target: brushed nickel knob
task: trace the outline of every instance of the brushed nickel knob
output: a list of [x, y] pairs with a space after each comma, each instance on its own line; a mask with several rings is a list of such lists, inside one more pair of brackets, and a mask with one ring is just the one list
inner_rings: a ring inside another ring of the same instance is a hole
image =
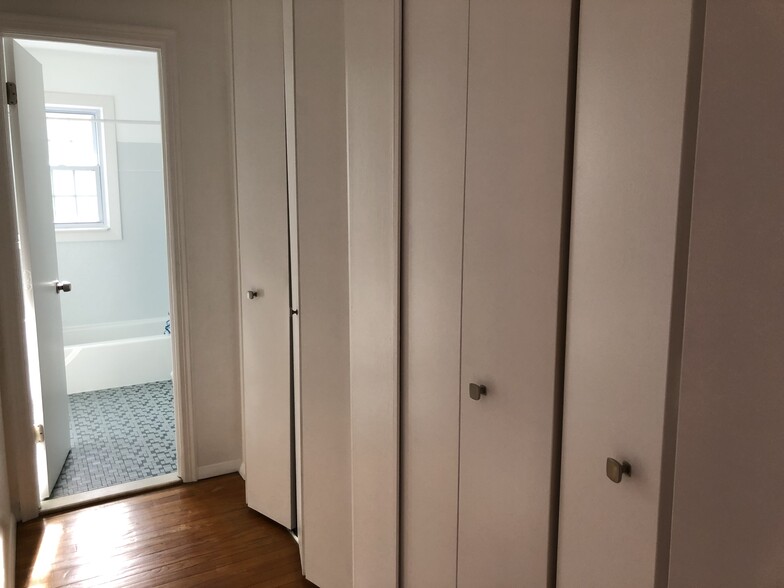
[[250, 300], [252, 300], [258, 297], [258, 291], [252, 290], [248, 290], [247, 293], [247, 298]]
[[473, 383], [469, 383], [469, 397], [473, 400], [480, 400], [482, 396], [486, 396], [487, 392], [486, 386]]
[[612, 458], [607, 458], [606, 465], [606, 475], [613, 483], [619, 483], [622, 481], [623, 475], [631, 476], [631, 466], [627, 461], [620, 462]]

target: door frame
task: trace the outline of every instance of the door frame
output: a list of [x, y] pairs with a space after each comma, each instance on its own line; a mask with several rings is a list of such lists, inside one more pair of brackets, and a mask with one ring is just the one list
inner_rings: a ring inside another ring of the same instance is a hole
[[[180, 118], [176, 107], [178, 89], [175, 33], [171, 30], [54, 18], [33, 17], [0, 12], [0, 37], [84, 43], [154, 51], [158, 54], [163, 146], [168, 268], [172, 327], [172, 350], [175, 381], [174, 392], [178, 475], [185, 483], [197, 480], [191, 374], [184, 203], [182, 189], [180, 155]], [[0, 199], [0, 226], [8, 237], [0, 239], [0, 266], [5, 268], [12, 278], [0, 298], [0, 339], [5, 350], [0, 365], [6, 369], [0, 374], [0, 389], [3, 395], [5, 436], [9, 458], [9, 481], [17, 518], [24, 520], [37, 516], [40, 507], [35, 470], [35, 456], [27, 363], [20, 264], [16, 239], [17, 231], [10, 131], [7, 116], [0, 116], [0, 186], [5, 194]], [[0, 73], [5, 80], [5, 63], [0, 63]]]

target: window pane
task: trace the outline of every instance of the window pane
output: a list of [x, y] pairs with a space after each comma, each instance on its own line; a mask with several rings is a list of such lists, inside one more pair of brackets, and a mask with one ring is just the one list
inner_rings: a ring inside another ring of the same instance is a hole
[[94, 170], [77, 170], [74, 172], [75, 176], [75, 190], [77, 195], [82, 196], [96, 196], [98, 192], [97, 179], [98, 173]]
[[51, 166], [67, 165], [72, 166], [93, 166], [98, 164], [98, 154], [96, 150], [97, 140], [97, 125], [94, 121], [96, 117], [90, 114], [47, 112], [47, 132], [49, 144], [49, 157]]
[[85, 225], [102, 223], [105, 219], [103, 212], [103, 189], [101, 181], [102, 150], [101, 141], [101, 124], [102, 113], [101, 108], [69, 106], [47, 105], [47, 128], [55, 222], [60, 225]]
[[100, 222], [100, 218], [97, 197], [86, 197], [80, 196], [76, 198], [77, 203], [78, 221], [84, 223], [95, 223]]
[[76, 199], [73, 197], [54, 197], [54, 219], [55, 223], [71, 223], [78, 222], [78, 218], [76, 206]]
[[73, 196], [75, 193], [74, 178], [73, 171], [69, 170], [52, 170], [52, 188], [54, 196]]

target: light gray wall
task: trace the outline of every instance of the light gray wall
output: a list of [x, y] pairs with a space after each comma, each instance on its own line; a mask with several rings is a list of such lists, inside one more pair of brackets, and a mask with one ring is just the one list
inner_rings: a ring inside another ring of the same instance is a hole
[[185, 257], [187, 266], [192, 392], [197, 466], [201, 467], [240, 462], [241, 456], [237, 266], [236, 259], [237, 248], [232, 120], [229, 4], [227, 0], [141, 0], [131, 3], [114, 0], [84, 0], [77, 3], [53, 3], [48, 0], [0, 0], [0, 11], [40, 17], [61, 17], [74, 21], [154, 28], [176, 32], [178, 96], [175, 124], [180, 132], [179, 168], [184, 208]]
[[781, 390], [784, 379], [784, 240], [782, 236], [784, 213], [784, 108], [784, 3], [771, 0], [707, 2], [703, 69], [693, 202], [679, 413], [669, 585], [673, 588], [754, 586], [765, 587], [784, 586], [784, 397]]
[[63, 327], [68, 327], [101, 323], [166, 317], [169, 310], [168, 273], [165, 221], [163, 164], [161, 145], [153, 143], [118, 143], [118, 164], [123, 238], [119, 240], [71, 242], [58, 242], [57, 249], [60, 277], [73, 283], [73, 291], [62, 298]]
[[[108, 123], [117, 135], [117, 155], [123, 240], [89, 241], [58, 240], [57, 248], [60, 277], [73, 283], [75, 289], [62, 299], [63, 327], [69, 327], [165, 317], [169, 310], [163, 164], [160, 124], [120, 124]], [[45, 44], [27, 47], [43, 67], [45, 91], [49, 92], [111, 96], [115, 109], [114, 118], [125, 121], [160, 121], [160, 106], [157, 59], [154, 53], [101, 54], [70, 45], [57, 49]]]

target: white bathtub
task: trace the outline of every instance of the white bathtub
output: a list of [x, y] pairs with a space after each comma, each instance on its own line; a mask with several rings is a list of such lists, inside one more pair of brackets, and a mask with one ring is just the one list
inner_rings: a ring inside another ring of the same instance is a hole
[[171, 379], [172, 368], [171, 337], [162, 333], [165, 319], [151, 319], [143, 321], [133, 321], [64, 329], [65, 355], [67, 390], [70, 394]]

